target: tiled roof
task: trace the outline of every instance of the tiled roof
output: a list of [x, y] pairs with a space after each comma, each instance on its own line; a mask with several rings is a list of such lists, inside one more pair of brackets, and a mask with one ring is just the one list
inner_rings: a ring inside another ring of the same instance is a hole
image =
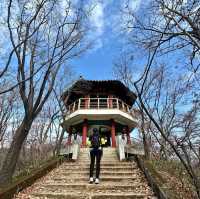
[[[82, 78], [77, 81], [67, 90], [63, 93], [62, 98], [65, 101], [66, 105], [70, 104], [81, 96], [95, 94], [100, 94], [113, 95], [119, 98], [131, 106], [132, 106], [135, 101], [137, 97], [135, 93], [133, 92], [120, 81], [118, 80], [86, 80]], [[66, 102], [65, 98], [68, 98], [67, 102]]]

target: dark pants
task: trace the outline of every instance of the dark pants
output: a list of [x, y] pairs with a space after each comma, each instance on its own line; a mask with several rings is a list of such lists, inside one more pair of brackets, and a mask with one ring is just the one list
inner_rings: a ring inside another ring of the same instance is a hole
[[92, 149], [90, 152], [91, 163], [90, 164], [90, 177], [93, 177], [93, 173], [95, 161], [96, 158], [96, 178], [99, 178], [100, 170], [100, 163], [102, 155], [102, 150], [98, 149]]

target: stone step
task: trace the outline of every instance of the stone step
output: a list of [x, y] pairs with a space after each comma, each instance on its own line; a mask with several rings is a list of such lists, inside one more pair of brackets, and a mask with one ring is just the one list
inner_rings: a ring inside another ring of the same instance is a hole
[[[101, 163], [103, 161], [107, 162], [111, 161], [112, 162], [122, 162], [118, 160], [120, 159], [101, 159]], [[90, 158], [81, 158], [83, 159], [79, 159], [75, 162], [88, 162], [89, 161], [90, 163]]]
[[61, 191], [66, 190], [69, 192], [77, 191], [81, 190], [84, 192], [86, 192], [91, 191], [96, 192], [104, 190], [104, 192], [109, 192], [107, 191], [116, 192], [123, 192], [121, 191], [128, 192], [137, 191], [137, 193], [145, 193], [150, 192], [149, 186], [144, 184], [146, 183], [135, 183], [122, 185], [120, 184], [106, 184], [103, 182], [102, 181], [99, 185], [93, 184], [80, 183], [74, 184], [71, 183], [71, 184], [58, 183], [46, 184], [41, 187], [38, 190], [37, 188], [37, 192], [45, 191], [46, 190], [63, 192]]
[[[114, 172], [133, 172], [133, 173], [135, 172], [136, 173], [141, 171], [137, 169], [139, 168], [128, 168], [130, 167], [126, 168], [121, 167], [115, 168], [109, 168], [101, 167], [101, 173], [104, 172], [109, 172], [107, 173]], [[59, 174], [60, 172], [63, 173], [61, 172], [66, 173], [70, 173], [72, 172], [77, 173], [78, 171], [87, 172], [88, 172], [90, 168], [88, 167], [83, 167], [85, 168], [74, 169], [68, 168], [70, 169], [61, 169], [56, 172], [57, 173]], [[94, 169], [95, 171], [95, 168]]]
[[[118, 153], [107, 153], [104, 151], [103, 150], [103, 155], [106, 156], [115, 156], [116, 158], [117, 154]], [[79, 153], [79, 156], [85, 155], [89, 155], [91, 153], [89, 152], [82, 152], [84, 153]]]
[[[106, 155], [104, 153], [102, 157], [105, 158], [103, 157], [108, 158], [118, 158], [118, 156], [116, 155]], [[84, 154], [86, 155], [80, 155], [77, 157], [90, 157], [90, 155], [88, 154]]]
[[[89, 170], [90, 165], [89, 148], [80, 148], [80, 154], [79, 159], [75, 162], [65, 162], [61, 165], [53, 170], [45, 177], [35, 183], [33, 187], [32, 186], [28, 192], [28, 197], [22, 193], [21, 197], [17, 198], [18, 199], [28, 198], [31, 199], [46, 199], [50, 198], [55, 199], [138, 199], [155, 199], [151, 190], [144, 176], [140, 170], [135, 162], [130, 162], [126, 161], [120, 162], [116, 153], [116, 149], [110, 148], [106, 148], [103, 152], [103, 156], [101, 161], [100, 184], [98, 185], [94, 184], [89, 184]], [[95, 167], [94, 169], [94, 176], [95, 174]]]
[[[113, 159], [115, 158], [102, 158], [101, 161], [109, 161], [116, 162], [120, 162], [118, 158]], [[85, 162], [90, 161], [90, 158], [79, 158], [78, 157], [77, 162], [83, 162], [81, 161]]]
[[[112, 163], [116, 164], [121, 163], [119, 160], [109, 159], [103, 159], [102, 158], [101, 163], [103, 162], [108, 163]], [[78, 159], [76, 162], [78, 163], [76, 164], [81, 164], [90, 163], [90, 159], [81, 159], [83, 160]]]
[[[118, 169], [123, 168], [127, 168], [131, 169], [133, 168], [137, 168], [136, 166], [132, 165], [123, 165], [117, 164], [119, 165], [107, 164], [100, 164], [100, 167], [103, 168], [109, 168], [107, 169], [112, 168], [120, 168]], [[72, 165], [68, 166], [66, 165], [59, 168], [60, 169], [67, 169], [71, 170], [72, 168], [72, 170], [76, 169], [89, 168], [90, 168], [90, 164], [86, 164], [82, 165], [79, 164], [79, 165], [70, 166]], [[96, 163], [95, 166], [96, 168]]]
[[[101, 161], [100, 164], [103, 165], [111, 165], [116, 166], [123, 165], [121, 166], [133, 165], [137, 166], [137, 164], [134, 164], [130, 162], [117, 162], [105, 161]], [[74, 162], [70, 164], [64, 163], [60, 166], [64, 166], [67, 165], [69, 166], [73, 166], [71, 167], [75, 166], [79, 166], [90, 165], [90, 161], [83, 161], [85, 162], [81, 161], [83, 162]]]
[[[115, 160], [119, 160], [119, 158], [114, 156], [111, 157], [103, 156], [102, 159]], [[90, 156], [79, 156], [78, 158], [79, 160], [84, 159], [90, 159]]]
[[73, 189], [71, 190], [76, 190], [78, 189], [87, 191], [88, 190], [132, 190], [133, 192], [133, 189], [143, 188], [147, 190], [150, 190], [148, 186], [144, 183], [136, 181], [135, 183], [127, 184], [121, 184], [117, 183], [113, 184], [109, 184], [101, 181], [99, 185], [86, 183], [72, 183], [68, 184], [63, 183], [59, 183], [45, 184], [37, 190], [49, 189], [56, 190], [58, 189], [67, 190]]
[[[103, 149], [103, 154], [106, 155], [117, 155], [117, 152], [108, 152], [104, 150]], [[80, 152], [79, 155], [91, 154], [90, 153], [90, 151], [86, 151], [84, 152]]]
[[[42, 185], [40, 183], [36, 191], [38, 192], [39, 190], [46, 189], [45, 187], [48, 186], [63, 186], [69, 189], [64, 189], [63, 187], [63, 190], [74, 189], [78, 189], [84, 192], [85, 191], [87, 191], [87, 189], [95, 189], [99, 190], [100, 189], [110, 190], [120, 188], [122, 189], [126, 187], [128, 189], [132, 189], [132, 191], [139, 188], [140, 188], [142, 192], [145, 188], [145, 190], [150, 190], [150, 189], [145, 179], [139, 178], [137, 178], [133, 180], [128, 180], [123, 182], [123, 183], [118, 181], [114, 182], [110, 181], [106, 181], [100, 180], [100, 184], [98, 186], [95, 184], [94, 183], [92, 184], [89, 183], [89, 178], [87, 178], [87, 181], [83, 181], [69, 182], [68, 181], [63, 179], [54, 181], [56, 180], [50, 179], [46, 180]], [[96, 185], [96, 188], [95, 187]]]
[[92, 195], [88, 194], [83, 195], [81, 192], [77, 193], [63, 193], [53, 192], [51, 193], [47, 192], [44, 192], [40, 193], [36, 193], [31, 195], [30, 199], [46, 199], [48, 198], [59, 199], [63, 198], [61, 199], [148, 199], [155, 198], [154, 196], [145, 194], [135, 193], [134, 192], [130, 193], [109, 193], [91, 194]]
[[[127, 170], [129, 171], [122, 171], [124, 170], [120, 171], [110, 171], [104, 170], [102, 171], [101, 169], [101, 175], [132, 175], [133, 173], [134, 172]], [[82, 170], [80, 171], [69, 171], [71, 172], [63, 171], [59, 171], [54, 173], [55, 175], [59, 174], [57, 175], [68, 175], [75, 174], [79, 175], [84, 174], [82, 175], [87, 174], [89, 174], [89, 170]]]
[[[115, 182], [119, 182], [123, 183], [130, 182], [130, 183], [136, 181], [134, 180], [140, 179], [140, 176], [136, 175], [131, 175], [133, 176], [100, 176], [100, 180], [103, 181]], [[53, 176], [48, 180], [52, 180], [56, 182], [62, 181], [63, 182], [80, 182], [78, 183], [83, 182], [88, 182], [89, 177], [87, 176], [73, 176], [73, 178], [72, 178], [69, 176]]]
[[[113, 165], [115, 166], [111, 165], [102, 165], [101, 163], [101, 169], [109, 169], [107, 170], [116, 169], [136, 169], [137, 167], [133, 165]], [[73, 170], [87, 169], [91, 168], [90, 167], [89, 163], [88, 165], [82, 165], [70, 166], [66, 166], [68, 165], [60, 167], [59, 170], [66, 170], [64, 171]]]
[[[115, 151], [111, 151], [111, 152], [103, 150], [103, 154], [108, 155], [116, 155], [119, 154]], [[90, 153], [90, 149], [89, 151], [80, 152], [79, 155], [85, 154], [89, 154]]]
[[[103, 177], [112, 176], [119, 177], [123, 176], [124, 177], [129, 177], [134, 176], [137, 174], [135, 173], [130, 173], [132, 172], [126, 173], [121, 173], [123, 172], [119, 173], [116, 173], [118, 172], [114, 173], [113, 172], [107, 173], [101, 172], [100, 176], [101, 178]], [[87, 177], [89, 176], [89, 172], [84, 172], [86, 173], [80, 172], [76, 172], [78, 173], [63, 173], [59, 174], [62, 175], [64, 177], [69, 177], [73, 178], [78, 176], [79, 177]], [[95, 175], [95, 171], [94, 169], [94, 173]]]
[[[119, 165], [124, 165], [122, 166], [129, 165], [136, 165], [130, 162], [126, 162], [114, 161], [101, 161], [101, 165], [114, 165], [112, 166]], [[77, 161], [79, 162], [67, 163], [63, 163], [62, 165], [76, 166], [77, 165], [89, 165], [90, 163], [90, 161], [79, 161], [81, 162]]]
[[[108, 160], [112, 159], [115, 160], [119, 160], [119, 158], [117, 157], [113, 157], [115, 156], [111, 157], [103, 156], [102, 159], [110, 159]], [[84, 158], [90, 159], [90, 156], [79, 156], [78, 160], [79, 158], [79, 160], [82, 159], [86, 159]]]
[[91, 199], [105, 199], [103, 198], [110, 199], [151, 199], [155, 198], [154, 196], [146, 194], [139, 193], [135, 193], [134, 192], [130, 193], [113, 193], [103, 194], [105, 193], [100, 194], [96, 194], [92, 196], [91, 195]]
[[[103, 155], [108, 156], [116, 156], [119, 155], [115, 152], [110, 153], [103, 151]], [[89, 153], [90, 153], [90, 152], [89, 151]], [[80, 155], [81, 155], [81, 154], [80, 153]]]
[[[119, 153], [115, 152], [108, 152], [103, 150], [103, 155], [117, 155]], [[82, 152], [78, 154], [81, 155], [90, 154], [90, 151], [87, 152], [86, 150], [85, 152]]]
[[[104, 150], [108, 152], [112, 152], [116, 151], [116, 148], [108, 147], [103, 147], [103, 151]], [[88, 148], [80, 148], [80, 152], [87, 151], [91, 149], [92, 148], [86, 147]]]
[[[119, 158], [117, 157], [102, 157], [101, 160], [110, 160], [119, 161]], [[82, 156], [84, 157], [78, 157], [79, 162], [81, 159], [81, 161], [86, 160], [90, 160], [90, 157], [86, 156], [87, 157]]]
[[[105, 151], [103, 151], [103, 156], [108, 157], [108, 156], [111, 157], [116, 157], [119, 155], [116, 153], [105, 153]], [[90, 155], [90, 152], [86, 152], [88, 153], [79, 153], [79, 156], [85, 156]]]
[[[113, 171], [124, 170], [134, 171], [134, 170], [138, 171], [140, 170], [136, 167], [132, 166], [127, 165], [129, 166], [119, 166], [121, 165], [115, 166], [106, 165], [102, 165], [100, 166], [101, 170], [108, 170], [109, 172], [113, 170]], [[82, 166], [78, 166], [71, 168], [73, 167], [67, 167], [67, 166], [57, 169], [60, 171], [68, 172], [71, 171], [89, 170], [90, 169], [90, 165], [84, 165]], [[94, 170], [96, 167], [95, 165]]]
[[[108, 159], [111, 160], [109, 159], [118, 160], [120, 159], [117, 157], [102, 157], [102, 159]], [[84, 158], [90, 159], [90, 156], [79, 156], [79, 159], [86, 159]]]
[[91, 198], [88, 194], [84, 195], [81, 193], [72, 193], [74, 194], [68, 193], [56, 193], [58, 192], [53, 193], [45, 192], [40, 192], [42, 193], [38, 193], [30, 194], [32, 195], [28, 198], [31, 199], [91, 199]]
[[[133, 163], [126, 161], [116, 161], [108, 160], [110, 161], [102, 160], [101, 163], [107, 164], [122, 165], [130, 165]], [[78, 162], [80, 161], [78, 161], [71, 164], [68, 165], [73, 165], [71, 166], [76, 165], [90, 164], [90, 161], [84, 161], [86, 160], [82, 161]]]
[[[102, 156], [102, 158], [113, 159], [118, 159], [118, 157], [116, 156]], [[89, 158], [91, 156], [87, 155], [83, 155], [85, 156], [79, 156], [79, 158]]]

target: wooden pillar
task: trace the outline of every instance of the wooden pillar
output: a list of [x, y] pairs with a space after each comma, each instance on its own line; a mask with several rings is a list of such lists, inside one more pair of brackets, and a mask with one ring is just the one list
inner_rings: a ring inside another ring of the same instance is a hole
[[116, 125], [114, 120], [111, 120], [111, 135], [112, 143], [112, 147], [114, 147], [115, 149], [116, 145], [116, 136], [115, 138], [116, 132]]
[[88, 128], [88, 124], [87, 119], [84, 119], [82, 130], [82, 147], [86, 147], [87, 135]]
[[72, 132], [72, 128], [70, 126], [69, 130], [67, 142], [68, 145], [71, 144], [71, 140]]
[[130, 131], [129, 127], [127, 127], [127, 144], [131, 144]]

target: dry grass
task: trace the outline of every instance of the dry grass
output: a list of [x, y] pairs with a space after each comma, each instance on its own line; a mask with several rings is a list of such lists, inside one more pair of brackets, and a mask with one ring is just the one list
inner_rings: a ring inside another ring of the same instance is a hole
[[177, 199], [194, 199], [195, 197], [195, 193], [194, 188], [191, 183], [189, 178], [181, 164], [177, 161], [171, 161], [154, 160], [150, 161], [146, 161], [146, 163], [151, 171], [152, 175], [155, 177], [157, 181], [170, 198]]

